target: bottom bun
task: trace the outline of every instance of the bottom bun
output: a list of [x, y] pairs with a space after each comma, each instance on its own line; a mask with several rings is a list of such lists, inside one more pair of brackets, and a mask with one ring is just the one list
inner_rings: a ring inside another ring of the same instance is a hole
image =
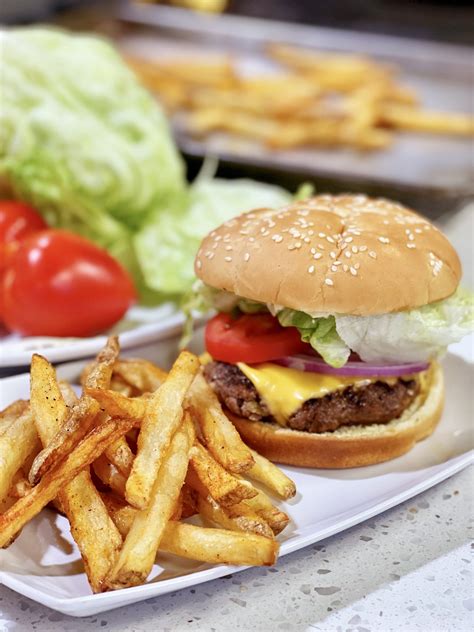
[[444, 403], [444, 384], [443, 371], [438, 363], [433, 363], [419, 395], [400, 417], [384, 424], [373, 424], [365, 426], [343, 426], [333, 432], [319, 433], [311, 433], [284, 428], [273, 422], [250, 421], [234, 415], [228, 411], [225, 412], [233, 422], [245, 442], [261, 454], [273, 461], [284, 464], [317, 468], [348, 468], [368, 465], [390, 460], [407, 452], [419, 441], [430, 435], [434, 430], [441, 416]]

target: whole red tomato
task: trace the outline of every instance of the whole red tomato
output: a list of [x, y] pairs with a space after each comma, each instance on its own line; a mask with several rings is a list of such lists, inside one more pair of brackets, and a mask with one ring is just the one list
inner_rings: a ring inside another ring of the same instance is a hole
[[24, 203], [13, 200], [0, 200], [0, 273], [4, 269], [9, 253], [15, 249], [17, 243], [29, 235], [40, 230], [48, 228], [42, 217], [30, 206]]
[[135, 288], [127, 271], [105, 251], [80, 236], [61, 230], [50, 229], [38, 232], [22, 241], [16, 251], [9, 259], [3, 282], [4, 321], [8, 329], [24, 335], [69, 336], [90, 336], [105, 330], [119, 321], [136, 298]]

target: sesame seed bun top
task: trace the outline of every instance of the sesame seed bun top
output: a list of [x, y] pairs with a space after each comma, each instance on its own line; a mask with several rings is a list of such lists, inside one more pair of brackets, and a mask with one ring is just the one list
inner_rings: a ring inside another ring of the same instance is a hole
[[370, 315], [415, 308], [450, 296], [457, 288], [461, 274], [460, 262], [456, 252], [445, 236], [427, 220], [397, 203], [381, 199], [371, 199], [362, 195], [321, 195], [278, 209], [258, 209], [241, 215], [225, 223], [213, 231], [203, 240], [195, 261], [195, 274], [208, 285], [246, 298], [291, 308], [309, 313], [320, 312], [361, 315]]

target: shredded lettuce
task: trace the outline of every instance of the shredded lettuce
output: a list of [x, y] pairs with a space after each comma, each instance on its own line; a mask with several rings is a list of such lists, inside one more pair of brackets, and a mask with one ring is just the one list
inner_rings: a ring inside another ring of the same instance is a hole
[[460, 341], [464, 336], [474, 330], [474, 293], [459, 288], [456, 293], [446, 299], [412, 310], [366, 317], [336, 315], [336, 330], [343, 341], [366, 362], [396, 362], [429, 361], [443, 354], [449, 344]]
[[6, 181], [16, 197], [31, 203], [44, 215], [48, 224], [77, 232], [107, 249], [128, 268], [134, 277], [142, 303], [155, 304], [166, 298], [177, 298], [191, 286], [193, 279], [193, 260], [201, 239], [207, 232], [236, 214], [258, 206], [279, 206], [290, 201], [290, 195], [281, 189], [248, 180], [226, 182], [203, 177], [190, 188], [184, 176], [184, 164], [173, 141], [167, 119], [157, 102], [140, 84], [111, 45], [98, 37], [72, 34], [57, 29], [37, 27], [0, 30], [2, 65], [0, 87], [0, 181]]

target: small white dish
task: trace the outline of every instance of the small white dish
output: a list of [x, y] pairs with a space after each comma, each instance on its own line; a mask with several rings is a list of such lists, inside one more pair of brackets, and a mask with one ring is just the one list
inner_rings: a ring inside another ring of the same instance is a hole
[[30, 364], [31, 356], [35, 353], [46, 355], [50, 361], [54, 363], [89, 357], [95, 355], [104, 344], [108, 335], [114, 333], [119, 334], [121, 347], [124, 350], [154, 342], [177, 334], [182, 328], [184, 321], [184, 314], [172, 303], [166, 303], [154, 308], [133, 307], [127, 312], [126, 316], [107, 332], [101, 335], [86, 338], [32, 337], [23, 337], [13, 334], [6, 333], [0, 340], [0, 369], [8, 369], [18, 367], [26, 367]]
[[[299, 494], [284, 507], [292, 519], [292, 524], [281, 536], [281, 557], [353, 526], [410, 498], [454, 474], [473, 462], [472, 393], [474, 355], [471, 337], [462, 344], [455, 345], [444, 361], [446, 381], [446, 407], [440, 424], [433, 435], [420, 443], [409, 453], [392, 461], [368, 467], [348, 470], [314, 470], [295, 468], [283, 468], [295, 480]], [[72, 616], [85, 616], [99, 613], [240, 571], [243, 567], [211, 566], [160, 554], [149, 581], [142, 586], [94, 595], [90, 591], [77, 548], [70, 535], [67, 519], [45, 510], [28, 525], [10, 548], [0, 551], [0, 582], [19, 593], [53, 609]], [[29, 375], [24, 374], [0, 380], [0, 408], [16, 399], [28, 397]], [[60, 366], [58, 373], [61, 378], [72, 380], [76, 378], [83, 363], [78, 362]], [[173, 342], [166, 340], [160, 347], [160, 352], [154, 358], [158, 364], [169, 365]]]

